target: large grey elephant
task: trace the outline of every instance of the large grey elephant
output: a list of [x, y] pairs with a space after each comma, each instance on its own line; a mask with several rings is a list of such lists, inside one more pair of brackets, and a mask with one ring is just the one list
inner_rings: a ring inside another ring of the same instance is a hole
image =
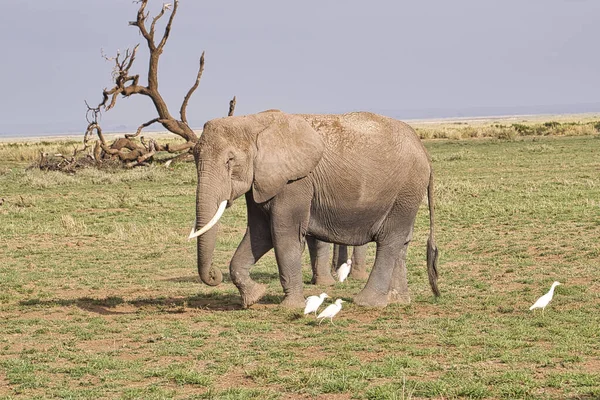
[[190, 238], [197, 237], [198, 270], [202, 281], [212, 286], [221, 282], [223, 274], [211, 264], [218, 229], [212, 229], [228, 205], [245, 194], [248, 217], [247, 230], [230, 263], [230, 277], [241, 293], [243, 307], [247, 307], [257, 302], [265, 293], [267, 287], [252, 280], [249, 273], [251, 266], [273, 247], [285, 296], [282, 306], [304, 307], [301, 259], [306, 234], [326, 242], [360, 246], [374, 240], [377, 246], [375, 262], [366, 285], [353, 301], [359, 305], [382, 307], [403, 297], [407, 292], [405, 259], [419, 205], [427, 191], [429, 200], [430, 230], [427, 246], [427, 267], [430, 285], [435, 295], [439, 295], [437, 284], [437, 249], [434, 239], [433, 171], [426, 151], [414, 130], [403, 122], [371, 113], [359, 112], [340, 115], [293, 115], [272, 110], [258, 114], [212, 120], [205, 124], [203, 133], [194, 150], [198, 176], [195, 231], [190, 234]]

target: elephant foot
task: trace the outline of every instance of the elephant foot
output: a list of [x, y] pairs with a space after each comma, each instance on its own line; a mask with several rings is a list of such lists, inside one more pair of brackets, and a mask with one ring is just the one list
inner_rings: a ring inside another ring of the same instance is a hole
[[388, 303], [392, 304], [410, 304], [411, 300], [410, 295], [407, 293], [401, 293], [395, 290], [390, 290], [388, 293]]
[[299, 308], [301, 309], [305, 307], [305, 298], [301, 294], [299, 295], [286, 295], [284, 299], [281, 303], [280, 305], [283, 307], [288, 308]]
[[374, 307], [383, 308], [387, 306], [388, 302], [388, 294], [377, 294], [373, 292], [363, 290], [357, 294], [354, 298], [354, 303], [360, 306], [370, 307]]
[[247, 289], [242, 293], [242, 307], [247, 308], [259, 301], [263, 297], [266, 292], [267, 286], [263, 284], [255, 283]]
[[359, 280], [367, 280], [369, 277], [369, 275], [366, 270], [359, 270], [351, 269], [349, 276], [354, 279]]
[[318, 285], [325, 286], [333, 286], [336, 282], [334, 278], [330, 275], [328, 276], [319, 276], [315, 277], [313, 276], [311, 283]]

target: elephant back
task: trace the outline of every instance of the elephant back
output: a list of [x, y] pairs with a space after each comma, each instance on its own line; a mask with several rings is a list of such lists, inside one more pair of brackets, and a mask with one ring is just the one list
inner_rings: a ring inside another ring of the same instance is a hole
[[[427, 155], [416, 132], [406, 123], [392, 118], [368, 112], [353, 112], [342, 114], [300, 114], [323, 138], [327, 148], [330, 152], [343, 157], [346, 153], [349, 158], [355, 152], [357, 156], [372, 151], [377, 153], [377, 158], [392, 156], [402, 154], [415, 156], [419, 159], [428, 160]], [[391, 158], [387, 161], [394, 162]]]

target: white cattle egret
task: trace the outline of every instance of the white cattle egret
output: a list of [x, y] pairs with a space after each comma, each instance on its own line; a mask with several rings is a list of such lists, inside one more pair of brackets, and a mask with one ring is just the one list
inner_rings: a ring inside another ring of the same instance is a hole
[[529, 309], [532, 310], [538, 308], [542, 308], [542, 313], [551, 300], [552, 300], [554, 292], [556, 286], [561, 285], [561, 283], [557, 281], [555, 281], [552, 285], [549, 291], [538, 299]]
[[337, 269], [337, 273], [339, 282], [344, 282], [347, 277], [348, 277], [351, 267], [352, 262], [349, 258], [346, 263], [344, 263]]
[[322, 321], [326, 318], [330, 318], [330, 322], [333, 324], [332, 318], [341, 310], [342, 306], [341, 302], [345, 302], [341, 299], [336, 299], [335, 303], [331, 304], [322, 311], [317, 317], [317, 319], [320, 319], [319, 324], [320, 325]]
[[323, 303], [324, 299], [329, 297], [326, 293], [322, 293], [318, 296], [310, 296], [306, 299], [305, 303], [306, 305], [304, 311], [304, 315], [314, 312], [316, 317], [316, 313], [318, 309], [321, 305]]

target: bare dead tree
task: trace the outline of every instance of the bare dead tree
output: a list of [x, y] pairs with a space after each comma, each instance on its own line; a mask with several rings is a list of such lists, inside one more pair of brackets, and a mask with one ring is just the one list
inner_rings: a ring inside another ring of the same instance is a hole
[[[88, 127], [84, 136], [84, 148], [80, 151], [86, 150], [91, 136], [96, 133], [99, 140], [94, 148], [91, 158], [97, 161], [105, 159], [119, 159], [129, 167], [146, 164], [157, 152], [164, 151], [181, 154], [172, 160], [190, 157], [190, 152], [199, 138], [189, 125], [187, 115], [187, 107], [192, 96], [199, 86], [205, 63], [205, 52], [201, 55], [195, 82], [186, 93], [180, 106], [178, 119], [173, 116], [159, 91], [158, 73], [160, 57], [168, 40], [179, 5], [179, 0], [164, 4], [160, 12], [152, 18], [147, 10], [148, 0], [138, 0], [133, 2], [139, 4], [136, 19], [128, 24], [137, 27], [149, 50], [149, 60], [147, 76], [147, 85], [140, 84], [140, 75], [131, 73], [140, 44], [136, 45], [132, 50], [128, 49], [123, 53], [117, 52], [116, 57], [108, 57], [102, 53], [106, 60], [114, 62], [112, 75], [115, 86], [103, 89], [102, 100], [97, 107], [88, 107]], [[101, 110], [108, 111], [116, 105], [119, 95], [126, 97], [137, 94], [149, 97], [155, 106], [158, 116], [140, 125], [134, 134], [128, 134], [109, 145], [102, 134], [98, 119]], [[184, 139], [185, 143], [161, 145], [152, 139], [147, 141], [141, 136], [140, 144], [132, 139], [139, 137], [144, 129], [156, 123], [160, 124], [170, 132]], [[167, 14], [168, 18], [162, 34], [157, 34], [157, 24]], [[236, 101], [234, 97], [230, 104], [229, 115], [233, 114]]]
[[[118, 94], [127, 97], [137, 93], [150, 97], [159, 116], [141, 125], [135, 134], [129, 137], [134, 137], [140, 135], [142, 129], [156, 123], [160, 123], [169, 131], [185, 139], [187, 143], [194, 144], [197, 140], [197, 136], [187, 123], [186, 109], [192, 95], [199, 85], [201, 76], [204, 69], [204, 52], [200, 59], [200, 66], [195, 83], [186, 94], [180, 109], [180, 119], [178, 120], [172, 116], [166, 104], [159, 91], [158, 71], [159, 61], [170, 34], [173, 22], [178, 9], [179, 1], [175, 0], [173, 5], [164, 4], [160, 12], [152, 20], [148, 29], [147, 22], [149, 14], [146, 10], [149, 0], [140, 0], [136, 20], [129, 22], [129, 25], [137, 27], [140, 33], [146, 40], [150, 55], [147, 78], [147, 86], [139, 85], [139, 75], [131, 75], [130, 70], [135, 60], [139, 44], [131, 51], [128, 49], [121, 61], [119, 53], [115, 58], [115, 68], [113, 74], [115, 85], [112, 89], [104, 89], [102, 106], [107, 110], [115, 106]], [[157, 45], [155, 38], [157, 22], [164, 16], [167, 10], [171, 10], [164, 32]], [[106, 105], [110, 97], [110, 105]]]

